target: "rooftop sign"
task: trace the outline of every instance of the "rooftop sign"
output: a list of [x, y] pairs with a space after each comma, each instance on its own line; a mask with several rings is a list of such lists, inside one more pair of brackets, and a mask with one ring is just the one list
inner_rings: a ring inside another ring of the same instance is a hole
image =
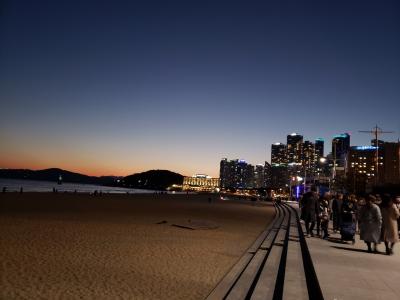
[[372, 150], [375, 150], [379, 147], [371, 146], [355, 146], [351, 148], [354, 148], [352, 149], [364, 151]]
[[342, 134], [339, 134], [334, 136], [334, 138], [346, 138], [350, 136], [346, 133]]

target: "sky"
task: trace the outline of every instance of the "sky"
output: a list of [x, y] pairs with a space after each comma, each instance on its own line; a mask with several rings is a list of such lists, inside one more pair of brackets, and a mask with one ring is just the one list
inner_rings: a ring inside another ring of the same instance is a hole
[[337, 133], [350, 132], [352, 145], [368, 145], [372, 136], [357, 131], [372, 129], [375, 125], [392, 132], [381, 137], [388, 141], [397, 141], [400, 135], [400, 3], [396, 1], [204, 1], [114, 1], [1, 0], [0, 5], [0, 168], [25, 168], [38, 169], [58, 167], [91, 175], [126, 175], [151, 169], [168, 169], [186, 175], [202, 173], [218, 177], [220, 158], [244, 159], [253, 164], [270, 161], [271, 143], [286, 142], [286, 135], [296, 131], [309, 140], [321, 137], [326, 140], [325, 155], [329, 151], [331, 138]]

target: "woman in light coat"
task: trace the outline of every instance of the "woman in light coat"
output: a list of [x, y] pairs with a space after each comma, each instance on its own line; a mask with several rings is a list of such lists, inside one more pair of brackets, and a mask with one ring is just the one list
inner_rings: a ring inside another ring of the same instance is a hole
[[393, 247], [395, 243], [399, 241], [398, 230], [398, 226], [397, 219], [399, 218], [400, 214], [399, 210], [389, 195], [384, 195], [382, 199], [382, 206], [381, 210], [383, 222], [382, 231], [382, 240], [385, 244], [386, 248], [386, 255], [393, 255]]
[[382, 222], [382, 218], [380, 209], [374, 202], [376, 198], [371, 195], [366, 197], [365, 205], [360, 209], [359, 214], [360, 239], [364, 240], [368, 248], [368, 252], [372, 252], [371, 243], [373, 243], [374, 247], [373, 251], [377, 253], [377, 246], [380, 242], [381, 230]]

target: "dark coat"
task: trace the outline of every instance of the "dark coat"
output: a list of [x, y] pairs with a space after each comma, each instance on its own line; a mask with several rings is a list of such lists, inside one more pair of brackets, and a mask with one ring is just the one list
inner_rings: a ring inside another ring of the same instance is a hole
[[342, 222], [350, 222], [355, 221], [356, 211], [357, 213], [357, 208], [356, 204], [346, 199], [344, 200], [343, 201], [341, 207], [341, 218], [340, 218]]
[[332, 211], [333, 225], [333, 229], [335, 229], [335, 230], [340, 228], [341, 220], [341, 213], [343, 200], [340, 200], [336, 198], [332, 200]]
[[315, 192], [307, 192], [307, 193], [303, 195], [302, 201], [303, 213], [304, 220], [308, 221], [315, 222], [319, 213], [318, 204], [318, 198]]

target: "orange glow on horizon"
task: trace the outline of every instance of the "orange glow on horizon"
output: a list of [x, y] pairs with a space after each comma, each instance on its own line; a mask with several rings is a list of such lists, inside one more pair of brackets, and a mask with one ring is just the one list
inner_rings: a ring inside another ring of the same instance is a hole
[[6, 144], [4, 148], [0, 150], [0, 168], [41, 170], [51, 168], [57, 168], [90, 176], [125, 176], [150, 170], [158, 169], [169, 170], [186, 176], [190, 176], [201, 173], [206, 174], [212, 177], [218, 177], [219, 165], [219, 158], [203, 156], [193, 152], [187, 151], [182, 154], [174, 150], [157, 152], [153, 146], [136, 152], [126, 149], [114, 146], [110, 149], [106, 148], [107, 145], [84, 146], [82, 145], [76, 146], [69, 145], [69, 147], [46, 141], [40, 142], [36, 141], [28, 146], [18, 142]]
[[66, 164], [52, 165], [36, 163], [26, 164], [20, 162], [10, 163], [6, 163], [0, 162], [0, 167], [8, 169], [21, 169], [40, 170], [52, 168], [59, 168], [68, 171], [85, 175], [92, 176], [127, 176], [136, 173], [142, 172], [147, 170], [123, 169], [119, 168], [113, 169], [102, 168], [90, 167], [86, 167], [79, 168]]
[[[9, 160], [6, 162], [0, 160], [0, 168], [11, 169], [21, 169], [40, 170], [52, 168], [59, 168], [68, 171], [85, 175], [98, 177], [101, 176], [121, 176], [121, 177], [156, 169], [164, 169], [179, 173], [185, 176], [190, 176], [197, 173], [203, 173], [199, 171], [191, 169], [183, 170], [167, 168], [159, 167], [147, 167], [143, 166], [140, 168], [122, 168], [118, 167], [114, 168], [110, 167], [103, 168], [94, 166], [77, 167], [72, 164], [66, 163], [67, 162], [56, 164], [49, 164], [37, 162], [32, 162], [28, 163], [20, 160], [16, 161]], [[215, 177], [220, 177], [212, 173], [208, 176]]]

